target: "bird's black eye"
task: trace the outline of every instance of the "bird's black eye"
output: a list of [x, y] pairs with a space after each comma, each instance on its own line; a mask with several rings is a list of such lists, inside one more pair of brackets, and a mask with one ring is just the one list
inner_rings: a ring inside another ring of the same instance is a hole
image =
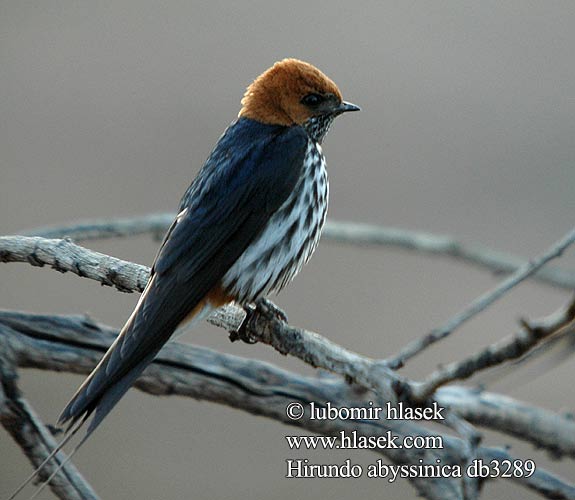
[[311, 93], [304, 96], [301, 100], [302, 104], [303, 104], [309, 107], [316, 107], [321, 103], [324, 101], [324, 97], [322, 95], [315, 93]]

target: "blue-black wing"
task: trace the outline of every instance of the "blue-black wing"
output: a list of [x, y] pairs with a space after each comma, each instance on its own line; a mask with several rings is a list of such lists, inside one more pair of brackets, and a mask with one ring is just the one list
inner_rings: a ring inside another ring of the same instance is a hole
[[138, 305], [116, 341], [64, 410], [60, 418], [60, 422], [84, 420], [96, 411], [87, 431], [87, 436], [94, 430], [164, 345], [178, 326], [221, 280], [227, 271], [262, 230], [272, 214], [279, 208], [294, 190], [302, 169], [308, 138], [302, 127], [286, 127], [265, 125], [242, 117], [228, 128], [183, 198], [180, 207], [180, 213], [169, 230], [154, 262], [149, 283]]

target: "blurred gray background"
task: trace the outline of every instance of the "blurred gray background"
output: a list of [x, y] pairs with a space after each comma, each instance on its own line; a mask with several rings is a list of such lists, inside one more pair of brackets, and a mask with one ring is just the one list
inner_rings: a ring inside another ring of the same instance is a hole
[[[338, 83], [346, 99], [362, 106], [363, 111], [337, 120], [325, 143], [331, 186], [330, 215], [333, 219], [377, 223], [446, 234], [528, 257], [537, 255], [573, 225], [575, 172], [575, 4], [571, 2], [492, 1], [254, 2], [53, 1], [35, 2], [0, 0], [0, 234], [93, 217], [125, 216], [175, 210], [180, 197], [228, 123], [236, 116], [243, 91], [252, 79], [278, 59], [295, 56], [315, 64]], [[182, 498], [414, 498], [414, 490], [405, 483], [370, 480], [287, 480], [284, 460], [290, 456], [283, 435], [299, 431], [221, 406], [178, 398], [154, 398], [132, 390], [74, 460], [103, 498], [177, 499]], [[494, 286], [499, 278], [462, 264], [388, 249], [342, 247], [323, 242], [306, 270], [276, 301], [287, 311], [291, 323], [318, 331], [349, 349], [383, 358], [453, 315], [477, 295]], [[100, 321], [121, 327], [138, 296], [118, 293], [95, 282], [21, 264], [3, 264], [0, 270], [0, 307], [50, 313], [88, 313]], [[441, 362], [450, 362], [516, 330], [517, 318], [547, 315], [566, 301], [570, 294], [527, 282], [443, 343], [410, 364], [404, 373], [422, 377]], [[534, 380], [523, 376], [493, 389], [556, 411], [574, 410], [574, 360]], [[28, 370], [20, 374], [25, 395], [46, 420], [53, 423], [82, 377]], [[184, 340], [232, 353], [267, 360], [306, 374], [312, 370], [263, 346], [230, 345], [226, 332], [204, 325]], [[0, 498], [31, 472], [29, 464], [4, 431], [0, 431]], [[92, 243], [88, 246], [118, 257], [150, 265], [158, 244], [148, 237]], [[549, 466], [546, 455], [494, 433], [486, 433], [486, 444], [513, 444], [513, 453]], [[537, 497], [508, 483], [489, 484], [484, 498], [529, 499]], [[317, 463], [340, 463], [351, 454], [308, 454]], [[550, 463], [553, 470], [574, 479], [573, 463]], [[350, 456], [361, 464], [377, 460], [377, 455], [359, 452]], [[572, 250], [559, 263], [575, 267]]]

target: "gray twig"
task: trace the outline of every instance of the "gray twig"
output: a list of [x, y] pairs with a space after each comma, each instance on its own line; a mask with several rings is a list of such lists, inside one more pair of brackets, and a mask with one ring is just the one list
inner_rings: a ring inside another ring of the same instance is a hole
[[451, 318], [441, 327], [433, 330], [429, 333], [405, 346], [397, 355], [388, 360], [391, 365], [402, 365], [407, 361], [421, 352], [430, 345], [448, 336], [455, 330], [502, 297], [514, 287], [533, 274], [551, 260], [560, 256], [575, 240], [575, 229], [573, 229], [555, 243], [539, 257], [525, 264], [497, 286], [476, 299], [462, 311]]
[[575, 333], [573, 322], [575, 321], [575, 300], [572, 300], [569, 304], [546, 318], [529, 324], [525, 321], [522, 322], [522, 329], [514, 335], [487, 347], [480, 352], [462, 360], [440, 367], [422, 382], [411, 384], [411, 397], [416, 401], [424, 401], [432, 395], [439, 387], [455, 380], [462, 380], [468, 378], [482, 370], [497, 366], [507, 361], [518, 359], [522, 357], [548, 338], [557, 334], [566, 335]]

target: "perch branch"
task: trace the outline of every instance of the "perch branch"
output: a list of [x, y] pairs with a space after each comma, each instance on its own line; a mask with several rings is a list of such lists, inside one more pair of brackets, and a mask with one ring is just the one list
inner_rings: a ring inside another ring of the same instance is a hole
[[[266, 315], [264, 310], [264, 314], [257, 315], [251, 329], [250, 334], [284, 354], [289, 353], [315, 366], [343, 375], [365, 387], [374, 389], [383, 400], [396, 401], [398, 392], [402, 390], [410, 391], [412, 384], [390, 372], [384, 363], [358, 355], [341, 347], [318, 334], [290, 326], [273, 315]], [[67, 270], [83, 276], [77, 270], [84, 267], [84, 261], [92, 262], [93, 279], [107, 283], [109, 273], [104, 264], [110, 257], [94, 252], [69, 242], [62, 246], [57, 245], [63, 240], [45, 240], [41, 238], [17, 237], [0, 237], [0, 257], [10, 261], [29, 262], [28, 252], [37, 253], [34, 261], [44, 257], [47, 264], [57, 261], [61, 267], [65, 262], [68, 266]], [[572, 432], [573, 440], [564, 435], [559, 442], [551, 441], [546, 445], [538, 440], [542, 433], [532, 432], [533, 428], [525, 425], [526, 439], [553, 450], [562, 450], [562, 454], [572, 455], [575, 448], [575, 424], [567, 422], [562, 423], [563, 427], [554, 421], [552, 426], [559, 428], [568, 427]], [[138, 290], [140, 282], [145, 282], [148, 271], [146, 267], [124, 261], [118, 261], [117, 268], [122, 270], [122, 290]], [[244, 311], [237, 306], [231, 305], [218, 310], [207, 320], [212, 323], [229, 331], [235, 331], [244, 318]], [[482, 426], [487, 414], [479, 413], [479, 418], [474, 419], [472, 415], [465, 417], [471, 422]], [[435, 395], [436, 400], [443, 404], [444, 391], [452, 388], [441, 388]], [[452, 399], [447, 406], [455, 408], [460, 414], [463, 410]], [[513, 419], [518, 415], [512, 414], [506, 422], [509, 428], [513, 429]], [[19, 245], [23, 249], [9, 254], [8, 249]], [[61, 254], [69, 250], [74, 258]], [[495, 422], [491, 428], [497, 429], [501, 422]], [[136, 280], [130, 278], [134, 274], [141, 277]], [[530, 412], [522, 411], [523, 416]]]
[[[265, 302], [251, 326], [251, 335], [276, 348], [279, 352], [293, 354], [311, 364], [342, 374], [366, 387], [374, 389], [379, 397], [393, 401], [398, 384], [408, 384], [406, 380], [389, 373], [388, 366], [380, 361], [372, 360], [346, 350], [311, 332], [291, 327], [276, 317], [273, 309], [266, 311]], [[0, 239], [0, 260], [26, 262], [37, 265], [48, 264], [61, 271], [71, 271], [81, 276], [86, 276], [106, 284], [116, 284], [110, 278], [109, 261], [114, 267], [114, 278], [121, 277], [120, 288], [124, 291], [140, 289], [147, 278], [148, 272], [147, 268], [116, 259], [85, 249], [65, 240], [44, 240], [40, 238], [4, 237]], [[209, 320], [229, 330], [234, 330], [243, 318], [243, 311], [231, 305]], [[468, 443], [457, 440], [453, 448], [457, 450], [457, 463], [467, 463], [470, 456]], [[549, 442], [547, 448], [554, 451], [561, 450], [559, 454], [572, 456], [575, 444], [562, 447], [554, 440], [558, 436], [548, 434]], [[76, 368], [62, 366], [58, 369], [71, 369], [88, 373], [97, 361], [98, 355], [86, 367], [81, 365], [91, 358], [84, 354], [78, 362], [72, 365]], [[575, 435], [575, 429], [569, 429], [569, 419], [559, 422], [555, 419], [555, 427], [567, 428], [571, 436]], [[436, 395], [437, 400], [442, 402], [450, 399], [445, 391], [450, 388], [441, 388]], [[452, 407], [462, 416], [465, 404], [454, 402], [451, 392]], [[482, 417], [476, 418], [472, 412], [464, 417], [472, 423], [476, 420], [478, 424], [485, 425]], [[321, 425], [315, 423], [314, 431], [325, 434], [334, 433], [335, 429], [321, 429]], [[340, 391], [351, 390], [350, 386], [330, 378], [331, 382], [339, 386]], [[40, 367], [45, 353], [43, 345], [42, 355], [29, 366]], [[342, 401], [338, 394], [332, 394], [322, 400]], [[217, 401], [228, 403], [233, 397], [227, 393]], [[99, 327], [89, 322], [85, 322], [89, 329], [99, 332]], [[452, 498], [443, 491], [441, 495], [431, 496], [427, 498]], [[130, 279], [134, 271], [139, 273], [140, 279]], [[419, 427], [411, 430], [420, 435], [424, 430]], [[175, 391], [171, 381], [166, 391]], [[486, 405], [479, 404], [480, 409], [486, 414]], [[236, 382], [237, 376], [233, 375], [228, 380]], [[18, 352], [34, 352], [28, 348]], [[227, 358], [223, 365], [227, 366], [231, 363]], [[258, 407], [254, 412], [260, 414], [262, 410]], [[523, 439], [531, 439], [527, 432]], [[268, 374], [265, 380], [274, 380]], [[401, 463], [399, 458], [388, 457]], [[541, 418], [548, 418], [548, 414], [542, 414]], [[243, 396], [238, 400], [245, 401], [247, 397]], [[535, 483], [526, 482], [529, 488]], [[190, 365], [197, 368], [196, 362]], [[286, 384], [281, 383], [282, 391]], [[218, 366], [211, 361], [209, 365]], [[104, 344], [109, 345], [111, 338]], [[105, 346], [97, 352], [103, 352]], [[492, 423], [498, 419], [492, 418]], [[346, 393], [349, 400], [350, 394]]]
[[[387, 401], [396, 401], [398, 392], [411, 390], [411, 383], [389, 371], [388, 366], [382, 362], [364, 357], [340, 347], [318, 334], [290, 326], [275, 316], [264, 312], [252, 323], [250, 334], [284, 354], [289, 353], [315, 366], [343, 375], [365, 387], [374, 389], [379, 397]], [[0, 237], [0, 260], [29, 262], [28, 252], [36, 252], [35, 260], [44, 257], [47, 264], [58, 261], [60, 266], [67, 263], [67, 270], [83, 276], [77, 270], [83, 268], [85, 261], [92, 262], [93, 279], [107, 283], [109, 273], [104, 264], [110, 257], [96, 253], [67, 241], [62, 247], [57, 244], [63, 240], [45, 240], [41, 238], [17, 237]], [[478, 418], [466, 414], [465, 418], [472, 423], [498, 429], [500, 425], [511, 430], [522, 427], [525, 439], [555, 452], [574, 457], [575, 449], [575, 423], [568, 420], [558, 422], [549, 415], [537, 416], [553, 423], [546, 428], [569, 429], [557, 440], [552, 439], [542, 443], [540, 437], [546, 434], [529, 425], [515, 427], [514, 421], [522, 415], [531, 415], [527, 408], [521, 407], [520, 411], [506, 415], [499, 409], [500, 420], [489, 419], [488, 404], [484, 413], [478, 410], [485, 407], [478, 402], [474, 392], [466, 393], [466, 398], [475, 397]], [[235, 331], [244, 318], [244, 310], [231, 304], [216, 311], [207, 321], [229, 331]], [[122, 290], [137, 290], [140, 282], [145, 282], [148, 272], [147, 267], [119, 260], [116, 267], [122, 270]], [[439, 388], [434, 397], [442, 405], [453, 408], [460, 414], [465, 410], [461, 397], [453, 398], [453, 387]], [[74, 258], [59, 254], [69, 250]], [[20, 247], [19, 251], [9, 252], [8, 248]], [[140, 276], [137, 280], [131, 278], [133, 274]], [[446, 394], [451, 396], [445, 400]], [[85, 373], [84, 367], [80, 373]]]
[[[387, 400], [395, 400], [395, 390], [391, 385], [401, 383], [401, 378], [392, 372], [385, 363], [360, 356], [333, 343], [318, 334], [293, 327], [277, 318], [270, 310], [261, 310], [262, 314], [256, 315], [249, 332], [255, 339], [273, 347], [281, 353], [296, 356], [308, 364], [344, 375], [360, 384], [375, 390]], [[113, 285], [121, 291], [142, 291], [149, 276], [149, 271], [147, 267], [118, 259], [86, 249], [68, 240], [51, 240], [38, 237], [6, 236], [0, 238], [0, 262], [23, 262], [35, 265], [49, 265], [61, 272], [69, 272], [98, 281], [104, 285]], [[235, 305], [229, 305], [220, 309], [210, 317], [208, 321], [229, 331], [236, 331], [245, 316], [243, 309]]]
[[[0, 326], [19, 333], [20, 342], [27, 341], [14, 346], [17, 364], [21, 367], [74, 372], [82, 374], [88, 374], [117, 334], [117, 330], [95, 323], [86, 316], [53, 316], [4, 311], [0, 311]], [[565, 456], [575, 458], [575, 420], [549, 411], [529, 406], [507, 397], [457, 386], [441, 387], [436, 394], [436, 399], [441, 406], [452, 409], [472, 424], [508, 433], [549, 451], [558, 457]], [[296, 375], [283, 381], [283, 371], [268, 364], [254, 360], [246, 361], [234, 356], [222, 354], [203, 348], [171, 342], [167, 344], [155, 365], [177, 367], [181, 364], [188, 366], [192, 373], [211, 373], [214, 377], [243, 384], [234, 372], [235, 368], [243, 373], [249, 368], [249, 378], [253, 378], [272, 390], [282, 391], [281, 387], [301, 386]], [[339, 377], [305, 378], [309, 385], [306, 390], [326, 385], [334, 389], [332, 395], [337, 398], [337, 392], [352, 388], [358, 397], [366, 394], [364, 389], [345, 383]], [[248, 392], [263, 394], [263, 389], [252, 387], [252, 382], [245, 382]], [[180, 394], [178, 388], [168, 384], [164, 390]], [[74, 351], [74, 347], [83, 348], [81, 352]], [[163, 363], [165, 353], [170, 361]], [[61, 347], [70, 344], [70, 351]], [[185, 391], [182, 395], [196, 397]], [[238, 399], [244, 402], [245, 394]], [[284, 414], [282, 421], [287, 422]], [[157, 388], [151, 391], [161, 391]]]
[[106, 286], [113, 286], [124, 292], [143, 291], [149, 276], [149, 267], [128, 262], [78, 246], [68, 239], [46, 239], [39, 237], [9, 236], [0, 236], [0, 262], [21, 262], [40, 267], [47, 265], [62, 273], [71, 272], [79, 276], [95, 280]]

